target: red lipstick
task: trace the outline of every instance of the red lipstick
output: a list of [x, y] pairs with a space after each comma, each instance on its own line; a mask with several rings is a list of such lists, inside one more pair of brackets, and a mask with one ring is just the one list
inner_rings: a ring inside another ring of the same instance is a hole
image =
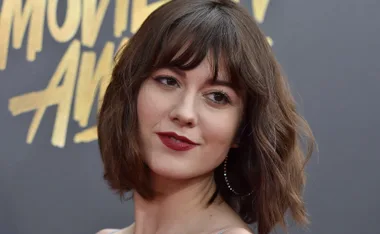
[[174, 132], [158, 132], [157, 134], [164, 145], [173, 150], [178, 151], [186, 151], [191, 149], [197, 146], [198, 144], [194, 142], [183, 136], [181, 136], [177, 134]]

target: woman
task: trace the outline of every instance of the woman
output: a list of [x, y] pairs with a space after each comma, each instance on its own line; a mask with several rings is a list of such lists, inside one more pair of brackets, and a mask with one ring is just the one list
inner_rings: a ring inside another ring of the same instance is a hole
[[[117, 62], [99, 114], [98, 132], [100, 149], [104, 166], [104, 177], [112, 188], [122, 197], [131, 190], [134, 203], [135, 223], [129, 227], [121, 230], [104, 229], [98, 233], [139, 234], [218, 234], [240, 234], [251, 233], [248, 224], [257, 223], [257, 234], [268, 234], [276, 224], [284, 224], [284, 214], [288, 209], [299, 224], [307, 224], [307, 219], [302, 197], [304, 182], [304, 166], [313, 146], [312, 134], [307, 124], [296, 111], [296, 106], [289, 89], [265, 37], [249, 14], [241, 7], [229, 0], [174, 0], [164, 5], [151, 14], [117, 57]], [[308, 136], [310, 149], [306, 155], [301, 151], [300, 136]]]

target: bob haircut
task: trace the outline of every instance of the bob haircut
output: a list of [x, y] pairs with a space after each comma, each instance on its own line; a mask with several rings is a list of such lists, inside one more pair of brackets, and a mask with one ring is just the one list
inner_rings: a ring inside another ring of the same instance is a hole
[[[237, 196], [231, 192], [224, 181], [222, 164], [215, 169], [214, 176], [217, 189], [210, 199], [209, 204], [213, 203], [218, 193], [235, 210], [247, 224], [257, 223], [258, 234], [268, 234], [276, 224], [281, 224], [286, 229], [285, 214], [289, 209], [294, 220], [301, 224], [307, 224], [308, 220], [302, 197], [305, 181], [304, 167], [314, 148], [314, 139], [308, 124], [296, 111], [296, 105], [287, 83], [264, 35], [248, 12], [244, 8], [229, 0], [174, 0], [165, 4], [153, 12], [144, 22], [138, 31], [119, 52], [115, 59], [116, 63], [112, 75], [111, 81], [106, 91], [98, 118], [98, 132], [100, 152], [104, 165], [104, 177], [110, 187], [118, 193], [122, 199], [128, 191], [136, 191], [146, 199], [153, 199], [156, 194], [151, 185], [150, 170], [143, 161], [140, 152], [138, 121], [136, 107], [138, 94], [142, 84], [155, 70], [166, 67], [174, 67], [184, 70], [194, 69], [207, 56], [211, 53], [213, 70], [216, 79], [220, 65], [226, 70], [238, 93], [244, 93], [244, 115], [238, 135], [240, 147], [229, 150], [228, 159], [228, 178], [234, 190], [243, 193], [253, 192], [248, 196]], [[303, 148], [304, 139], [307, 147]]]

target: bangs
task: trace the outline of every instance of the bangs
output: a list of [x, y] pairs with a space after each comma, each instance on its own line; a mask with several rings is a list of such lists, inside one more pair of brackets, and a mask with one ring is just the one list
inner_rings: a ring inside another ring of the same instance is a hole
[[163, 33], [157, 40], [161, 41], [153, 67], [155, 69], [166, 67], [175, 67], [184, 70], [190, 70], [196, 67], [208, 56], [212, 70], [214, 82], [218, 77], [218, 73], [222, 68], [225, 73], [226, 77], [233, 85], [233, 89], [238, 90], [242, 87], [238, 72], [239, 59], [235, 56], [238, 54], [237, 37], [232, 23], [222, 9], [216, 8], [205, 9], [185, 15], [175, 20]]

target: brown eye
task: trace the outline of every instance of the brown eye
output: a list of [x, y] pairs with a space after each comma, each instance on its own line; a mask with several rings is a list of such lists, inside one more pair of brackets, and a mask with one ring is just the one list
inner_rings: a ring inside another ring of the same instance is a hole
[[179, 87], [179, 84], [175, 78], [168, 76], [159, 76], [154, 79], [154, 80], [166, 86], [172, 86], [172, 87], [174, 86]]
[[228, 95], [223, 92], [213, 92], [207, 95], [212, 102], [219, 104], [227, 104], [231, 103], [230, 99], [229, 99]]

